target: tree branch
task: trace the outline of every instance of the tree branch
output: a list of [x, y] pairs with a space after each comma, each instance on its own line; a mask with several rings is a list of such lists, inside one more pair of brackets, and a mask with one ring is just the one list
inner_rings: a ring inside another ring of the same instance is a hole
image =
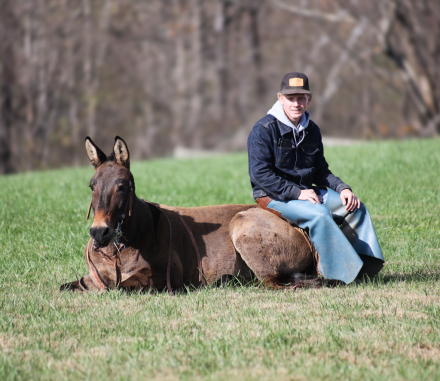
[[326, 13], [321, 11], [315, 10], [304, 9], [304, 8], [292, 5], [289, 5], [280, 0], [269, 0], [278, 7], [285, 10], [298, 15], [311, 18], [315, 18], [325, 20], [331, 22], [338, 22], [355, 23], [358, 21], [345, 10], [340, 9], [335, 13]]

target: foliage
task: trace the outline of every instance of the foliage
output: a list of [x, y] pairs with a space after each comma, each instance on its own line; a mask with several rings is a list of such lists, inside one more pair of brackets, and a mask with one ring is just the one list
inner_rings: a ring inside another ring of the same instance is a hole
[[[183, 379], [223, 380], [234, 378], [261, 380], [352, 379], [375, 380], [440, 380], [440, 237], [439, 233], [440, 185], [438, 170], [440, 163], [439, 139], [366, 144], [326, 149], [326, 156], [334, 172], [347, 182], [369, 207], [387, 263], [381, 274], [369, 282], [334, 288], [272, 291], [256, 285], [244, 287], [237, 283], [221, 288], [208, 288], [181, 293], [174, 297], [158, 292], [129, 294], [116, 291], [98, 294], [59, 293], [58, 286], [86, 274], [83, 251], [88, 238], [88, 223], [85, 218], [90, 195], [87, 186], [93, 167], [14, 175], [0, 177], [1, 198], [0, 209], [0, 380], [17, 380], [94, 379], [98, 380]], [[136, 162], [132, 165], [138, 195], [152, 201], [181, 206], [252, 202], [245, 153], [195, 160], [163, 160]]]

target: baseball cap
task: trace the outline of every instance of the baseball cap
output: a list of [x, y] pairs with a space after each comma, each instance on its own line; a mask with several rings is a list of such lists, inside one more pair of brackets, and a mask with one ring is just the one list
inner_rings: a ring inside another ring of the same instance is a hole
[[289, 94], [293, 94], [302, 93], [311, 95], [312, 93], [309, 88], [308, 78], [305, 74], [298, 72], [292, 72], [285, 75], [282, 80], [281, 84], [280, 93], [284, 95]]

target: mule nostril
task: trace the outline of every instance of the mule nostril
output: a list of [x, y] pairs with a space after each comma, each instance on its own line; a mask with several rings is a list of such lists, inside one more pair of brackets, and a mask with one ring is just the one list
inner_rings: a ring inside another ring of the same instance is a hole
[[110, 229], [108, 228], [106, 228], [103, 233], [103, 237], [107, 237], [109, 234], [110, 233]]

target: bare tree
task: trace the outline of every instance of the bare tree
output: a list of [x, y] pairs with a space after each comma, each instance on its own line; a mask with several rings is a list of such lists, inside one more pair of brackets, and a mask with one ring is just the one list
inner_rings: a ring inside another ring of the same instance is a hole
[[116, 134], [123, 136], [133, 148], [133, 159], [172, 155], [175, 147], [230, 149], [245, 149], [247, 135], [254, 124], [275, 101], [280, 79], [287, 71], [298, 70], [309, 73], [314, 93], [311, 113], [324, 133], [368, 138], [407, 135], [431, 136], [439, 133], [440, 113], [439, 33], [440, 3], [436, 0], [386, 0], [376, 3], [347, 0], [311, 0], [300, 2], [291, 0], [153, 0], [81, 0], [0, 0], [0, 173], [84, 163], [83, 140], [87, 134], [109, 145]]
[[13, 44], [17, 38], [16, 34], [18, 21], [11, 9], [10, 3], [3, 1], [0, 4], [0, 37], [3, 42], [0, 46], [0, 141], [0, 173], [10, 173], [15, 171], [17, 167], [13, 153], [13, 127], [15, 110], [14, 109], [14, 89], [17, 85], [16, 72], [15, 73], [16, 59]]
[[[378, 55], [373, 45], [367, 45], [363, 44], [356, 48], [355, 43], [361, 35], [367, 32], [376, 39], [375, 45], [380, 47], [382, 53], [389, 57], [397, 67], [406, 86], [406, 97], [412, 100], [416, 117], [411, 121], [420, 136], [433, 136], [440, 133], [440, 69], [438, 63], [440, 56], [439, 42], [440, 28], [440, 3], [435, 0], [420, 2], [413, 0], [386, 0], [378, 3], [379, 7], [361, 8], [365, 12], [360, 12], [360, 6], [342, 2], [334, 3], [333, 10], [311, 9], [293, 5], [285, 0], [269, 0], [276, 6], [301, 17], [322, 19], [328, 22], [353, 25], [351, 34], [339, 58], [334, 64], [329, 74], [326, 87], [318, 109], [319, 120], [328, 100], [337, 92], [338, 74], [348, 59], [363, 60], [367, 67], [371, 68], [371, 55]], [[366, 71], [367, 77], [370, 71]]]
[[382, 40], [382, 46], [387, 56], [391, 58], [399, 69], [406, 86], [407, 94], [415, 106], [415, 111], [417, 118], [412, 122], [421, 136], [432, 136], [440, 133], [440, 67], [439, 63], [440, 57], [440, 3], [435, 0], [428, 0], [421, 2], [405, 0], [389, 1], [388, 8], [383, 11], [384, 26], [380, 29], [379, 36]]

